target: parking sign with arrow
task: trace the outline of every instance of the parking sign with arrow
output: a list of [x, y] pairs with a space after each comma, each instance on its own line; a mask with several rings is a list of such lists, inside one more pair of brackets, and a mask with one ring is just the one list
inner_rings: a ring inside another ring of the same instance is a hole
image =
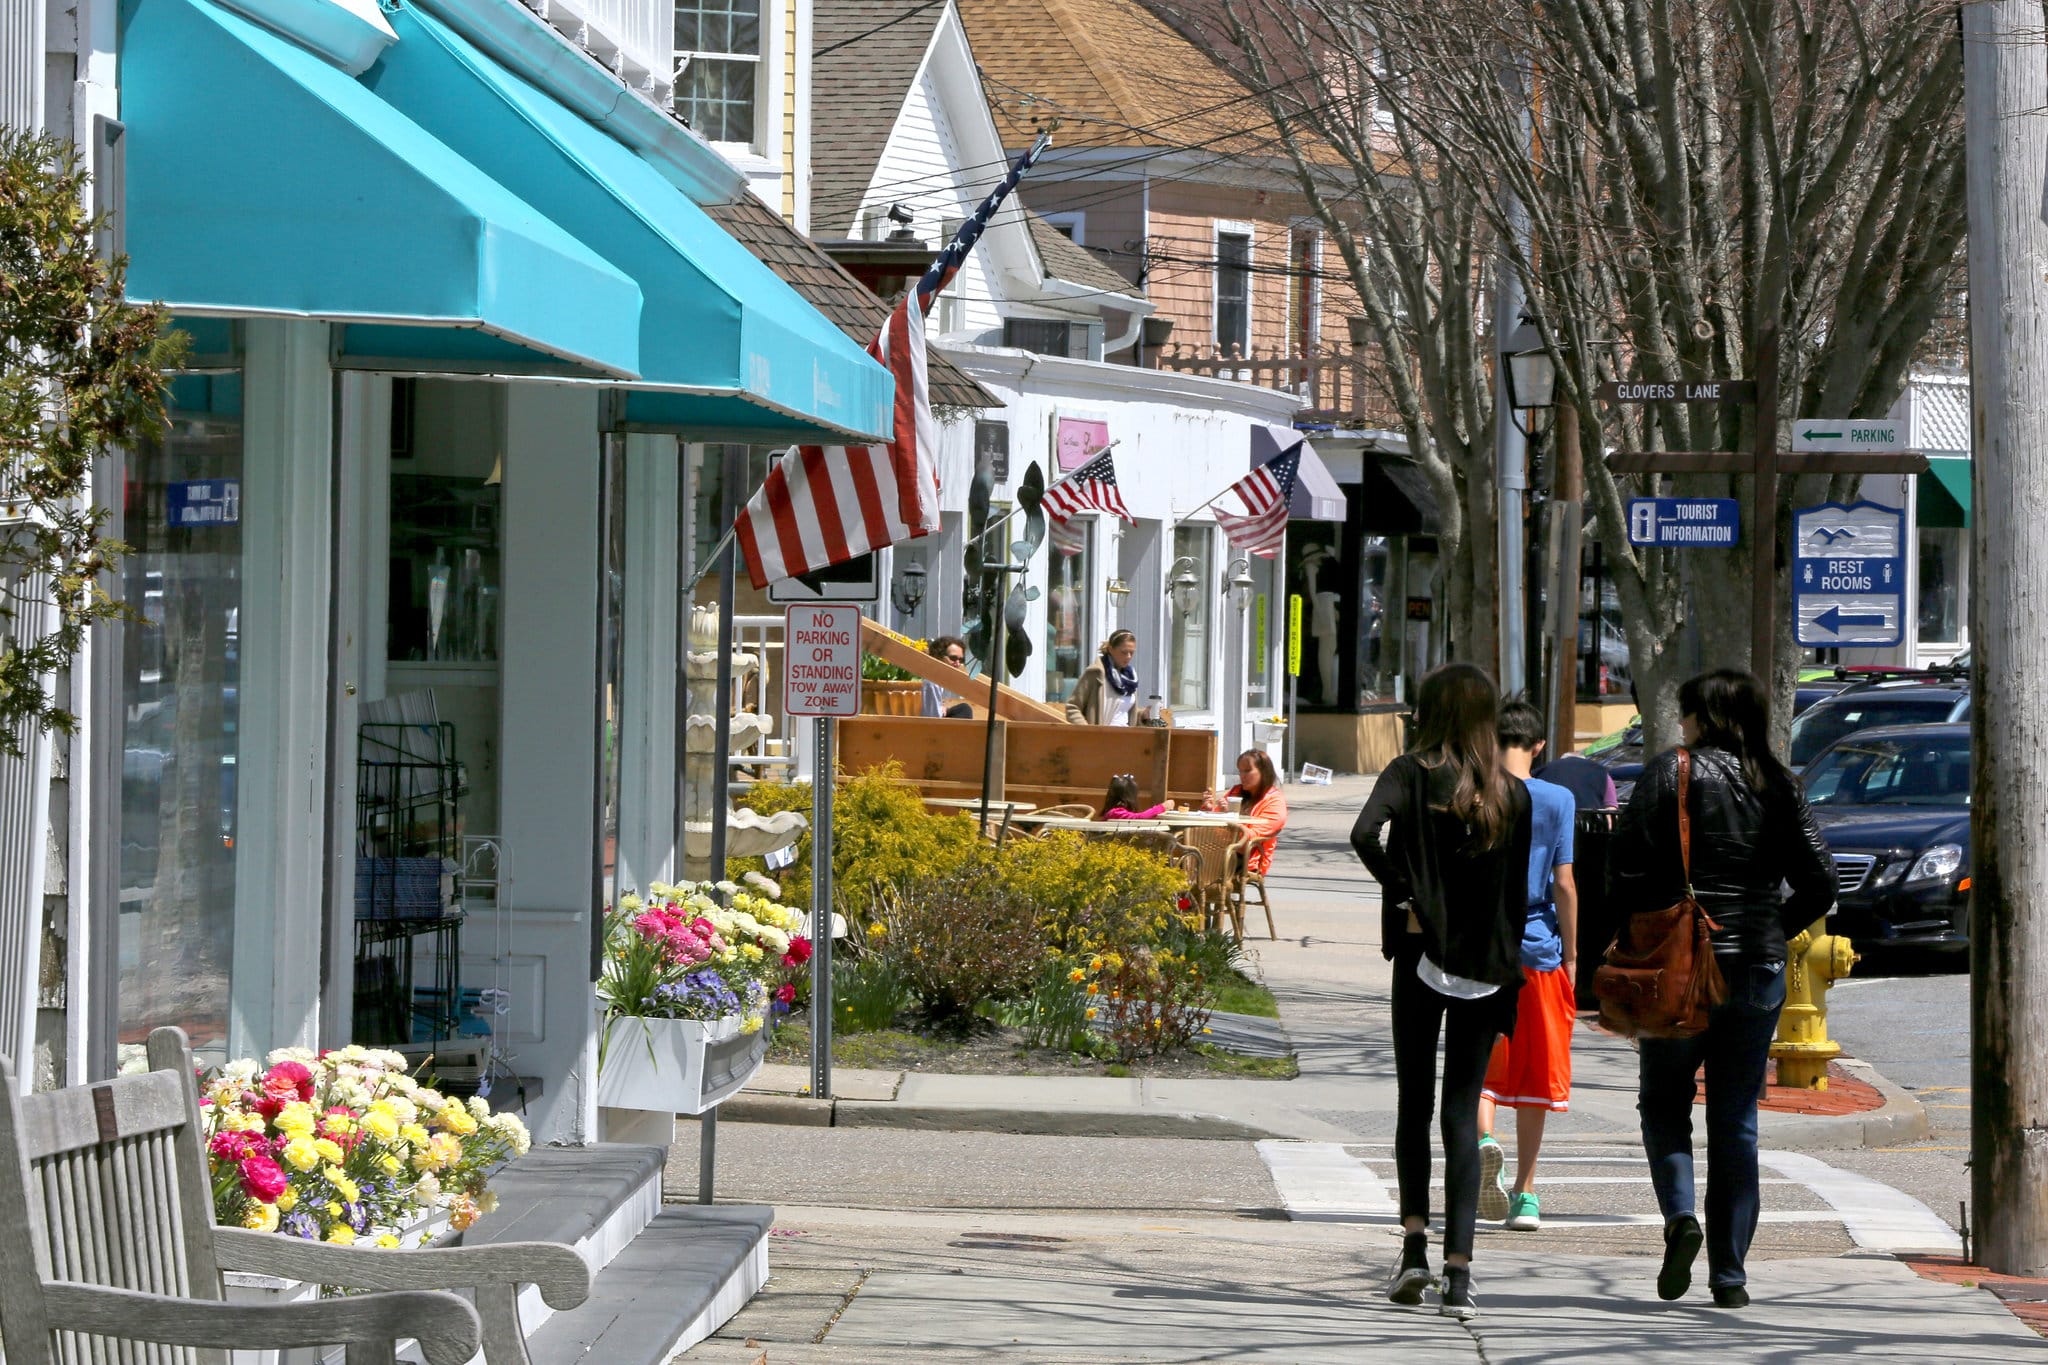
[[1793, 596], [1795, 639], [1805, 647], [1877, 647], [1895, 645], [1902, 641], [1905, 574], [1903, 510], [1866, 502], [1845, 505], [1830, 503], [1794, 512]]
[[1908, 449], [1905, 422], [1891, 419], [1829, 419], [1807, 418], [1796, 421], [1792, 426], [1793, 451], [1844, 452], [1901, 452]]

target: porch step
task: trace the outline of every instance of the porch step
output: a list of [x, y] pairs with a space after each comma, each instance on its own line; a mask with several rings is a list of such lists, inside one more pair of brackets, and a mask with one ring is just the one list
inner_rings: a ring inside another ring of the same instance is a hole
[[458, 1237], [459, 1245], [486, 1245], [509, 1242], [546, 1241], [579, 1246], [594, 1240], [621, 1211], [652, 1184], [655, 1199], [633, 1226], [616, 1229], [614, 1253], [640, 1231], [659, 1206], [659, 1184], [666, 1154], [660, 1147], [617, 1144], [595, 1144], [577, 1147], [537, 1146], [505, 1167], [489, 1183], [499, 1200], [497, 1209]]
[[596, 1276], [590, 1299], [578, 1308], [555, 1314], [527, 1336], [531, 1365], [660, 1365], [717, 1329], [758, 1291], [767, 1278], [766, 1236], [774, 1211], [765, 1206], [669, 1206]]

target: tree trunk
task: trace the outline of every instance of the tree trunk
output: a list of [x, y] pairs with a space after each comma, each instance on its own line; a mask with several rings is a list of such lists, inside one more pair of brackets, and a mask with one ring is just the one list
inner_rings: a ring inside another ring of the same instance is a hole
[[2048, 916], [2048, 752], [2048, 638], [2040, 619], [2048, 585], [2048, 424], [2048, 228], [2041, 216], [2048, 151], [2048, 65], [2044, 65], [2041, 0], [1991, 0], [1964, 5], [1971, 341], [1977, 517], [1972, 639], [1977, 673], [1973, 714], [1973, 887], [1970, 911], [1973, 1053], [1972, 1178], [1980, 1262], [1998, 1273], [2026, 1276], [2048, 1275]]

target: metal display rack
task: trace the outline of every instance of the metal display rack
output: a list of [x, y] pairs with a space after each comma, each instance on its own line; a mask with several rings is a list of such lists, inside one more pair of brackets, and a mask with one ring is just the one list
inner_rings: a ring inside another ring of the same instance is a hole
[[366, 722], [358, 726], [354, 1032], [357, 1041], [382, 1046], [453, 1038], [460, 1024], [459, 958], [463, 910], [458, 891], [462, 857], [460, 806], [465, 784], [456, 757], [454, 725], [439, 721]]

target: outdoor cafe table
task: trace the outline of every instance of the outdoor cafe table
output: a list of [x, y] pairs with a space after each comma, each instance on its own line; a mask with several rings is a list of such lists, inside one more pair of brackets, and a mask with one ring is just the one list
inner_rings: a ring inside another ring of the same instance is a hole
[[1044, 815], [1026, 812], [1013, 817], [1013, 824], [1030, 826], [1042, 829], [1062, 829], [1097, 835], [1133, 832], [1170, 832], [1171, 828], [1164, 820], [1093, 820], [1076, 817]]
[[[947, 798], [929, 796], [921, 798], [925, 806], [956, 810], [978, 812], [982, 806], [981, 798]], [[1032, 803], [1013, 801], [1001, 798], [991, 798], [987, 805], [992, 812], [999, 810], [1015, 815], [1031, 811], [1035, 808]]]

